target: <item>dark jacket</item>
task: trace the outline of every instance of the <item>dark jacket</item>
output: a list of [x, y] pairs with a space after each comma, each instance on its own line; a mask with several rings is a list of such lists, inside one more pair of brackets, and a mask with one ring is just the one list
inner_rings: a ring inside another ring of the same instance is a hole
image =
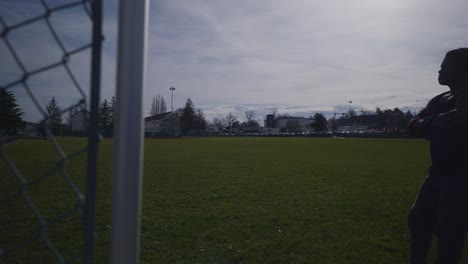
[[456, 94], [449, 92], [445, 92], [430, 100], [427, 106], [413, 119], [408, 123], [408, 133], [415, 137], [425, 137], [431, 141], [431, 151], [432, 171], [435, 175], [460, 176], [464, 177], [468, 179], [468, 175], [463, 176], [468, 173], [467, 167], [468, 161], [468, 135], [467, 131], [468, 125], [468, 115], [467, 111], [468, 103], [468, 92]]
[[455, 98], [449, 90], [436, 96], [430, 100], [424, 109], [413, 118], [409, 122], [407, 129], [409, 135], [416, 138], [425, 138], [430, 139], [431, 131], [432, 120], [439, 114], [446, 113], [456, 108], [456, 103]]

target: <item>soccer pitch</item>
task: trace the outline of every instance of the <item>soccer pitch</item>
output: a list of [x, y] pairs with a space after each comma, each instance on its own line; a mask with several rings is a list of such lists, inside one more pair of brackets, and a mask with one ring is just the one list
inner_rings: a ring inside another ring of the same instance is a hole
[[[143, 182], [143, 198], [141, 240], [141, 263], [407, 263], [409, 247], [406, 216], [429, 164], [429, 143], [421, 140], [314, 138], [186, 138], [182, 139], [146, 139]], [[112, 149], [112, 139], [101, 141], [98, 186], [96, 263], [109, 263]], [[45, 172], [55, 165], [58, 157], [47, 140], [21, 140], [6, 147], [7, 152], [17, 164], [18, 168], [27, 177]], [[72, 206], [75, 199], [60, 175], [53, 175], [28, 191], [46, 217], [52, 217], [64, 208]], [[1, 244], [18, 239], [37, 227], [37, 221], [21, 200], [1, 206]], [[68, 218], [48, 230], [51, 239], [65, 255], [80, 244], [82, 228], [77, 219]], [[41, 259], [50, 259], [44, 245], [39, 241], [19, 251], [11, 259], [20, 263], [41, 263]], [[80, 187], [84, 189], [85, 155], [81, 155], [65, 167]], [[85, 139], [63, 138], [58, 141], [68, 153], [85, 146]], [[0, 193], [10, 193], [15, 184], [12, 178], [2, 177]], [[5, 162], [1, 160], [0, 168], [5, 171]]]

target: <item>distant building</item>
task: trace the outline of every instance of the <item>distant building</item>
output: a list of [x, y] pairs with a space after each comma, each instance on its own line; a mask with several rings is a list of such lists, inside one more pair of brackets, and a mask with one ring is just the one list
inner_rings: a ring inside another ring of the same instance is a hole
[[87, 109], [83, 109], [73, 114], [71, 118], [71, 126], [72, 134], [79, 135], [79, 133], [80, 133], [84, 134], [88, 132], [89, 128], [89, 121], [90, 113]]
[[28, 122], [24, 122], [24, 127], [18, 130], [18, 134], [31, 137], [40, 137], [42, 136], [41, 129], [40, 125], [38, 123]]
[[210, 135], [222, 132], [217, 125], [213, 124], [208, 124], [206, 129], [207, 131]]
[[275, 126], [275, 116], [272, 114], [268, 114], [266, 117], [266, 119], [264, 123], [264, 127], [270, 128], [274, 128]]
[[338, 126], [337, 129], [338, 132], [347, 132], [364, 131], [368, 131], [369, 129], [369, 127], [367, 126]]
[[289, 131], [293, 132], [300, 131], [306, 131], [311, 129], [312, 124], [315, 124], [315, 119], [311, 117], [307, 118], [303, 117], [281, 116], [276, 117], [271, 114], [266, 116], [265, 125], [266, 128], [273, 128], [278, 129], [282, 131]]
[[147, 117], [144, 119], [145, 135], [153, 135], [155, 136], [160, 135], [166, 136], [173, 135], [180, 135], [180, 122], [178, 117], [174, 113], [170, 112], [165, 112], [167, 113], [163, 113], [156, 115]]

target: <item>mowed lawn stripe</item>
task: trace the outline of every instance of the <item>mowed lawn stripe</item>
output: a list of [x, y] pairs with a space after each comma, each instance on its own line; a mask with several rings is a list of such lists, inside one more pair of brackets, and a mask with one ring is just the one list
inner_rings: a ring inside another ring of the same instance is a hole
[[[145, 139], [145, 146], [141, 257], [141, 263], [405, 263], [408, 255], [408, 233], [406, 223], [406, 215], [429, 163], [428, 142], [421, 140], [313, 138], [246, 138]], [[100, 151], [97, 223], [98, 238], [96, 256], [98, 263], [107, 263], [109, 256], [112, 150], [112, 139], [105, 139], [100, 145]], [[53, 163], [57, 156], [47, 141], [24, 140], [8, 146], [7, 151], [27, 175], [44, 170]], [[40, 207], [57, 209], [57, 195], [52, 195], [47, 190], [53, 189], [55, 193], [68, 193], [68, 187], [57, 177], [36, 188], [35, 198]], [[80, 187], [84, 188], [85, 155], [69, 163], [68, 168]], [[67, 152], [76, 151], [85, 144], [85, 139], [65, 138], [58, 140]], [[57, 241], [73, 234], [66, 228], [60, 228]], [[21, 210], [3, 208], [20, 218], [26, 215]], [[37, 257], [44, 253], [27, 254]]]

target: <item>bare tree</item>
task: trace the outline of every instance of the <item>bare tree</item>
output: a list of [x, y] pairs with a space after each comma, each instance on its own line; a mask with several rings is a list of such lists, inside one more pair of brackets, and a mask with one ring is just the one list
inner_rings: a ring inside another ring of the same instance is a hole
[[159, 96], [159, 95], [155, 97], [153, 97], [152, 106], [151, 104], [150, 114], [151, 116], [155, 116], [155, 115], [159, 114], [160, 103]]
[[347, 113], [349, 116], [349, 117], [353, 117], [357, 115], [355, 110], [351, 108], [352, 109], [349, 109]]
[[225, 124], [223, 120], [219, 118], [215, 117], [212, 122], [214, 126], [216, 126], [218, 130], [219, 131], [223, 131], [225, 128]]
[[371, 115], [372, 113], [372, 111], [366, 110], [363, 108], [361, 108], [360, 113], [362, 116]]
[[164, 97], [161, 96], [160, 103], [160, 112], [163, 113], [167, 112], [167, 108], [166, 103]]
[[156, 95], [153, 99], [150, 111], [150, 115], [153, 116], [163, 113], [167, 112], [167, 108], [164, 97], [163, 97], [160, 95]]
[[79, 112], [79, 108], [76, 106], [72, 106], [68, 111], [68, 116], [66, 118], [67, 125], [71, 130], [72, 128], [72, 120], [74, 115]]
[[255, 111], [253, 110], [248, 110], [244, 111], [244, 113], [248, 122], [252, 121], [253, 119], [254, 121], [255, 115]]
[[231, 135], [232, 131], [232, 127], [233, 125], [237, 120], [237, 116], [236, 116], [231, 112], [229, 112], [224, 118], [224, 123], [225, 123], [228, 128], [229, 126], [229, 132]]
[[271, 110], [273, 116], [277, 116], [276, 115], [278, 111], [278, 108], [277, 107], [273, 107], [269, 109]]

